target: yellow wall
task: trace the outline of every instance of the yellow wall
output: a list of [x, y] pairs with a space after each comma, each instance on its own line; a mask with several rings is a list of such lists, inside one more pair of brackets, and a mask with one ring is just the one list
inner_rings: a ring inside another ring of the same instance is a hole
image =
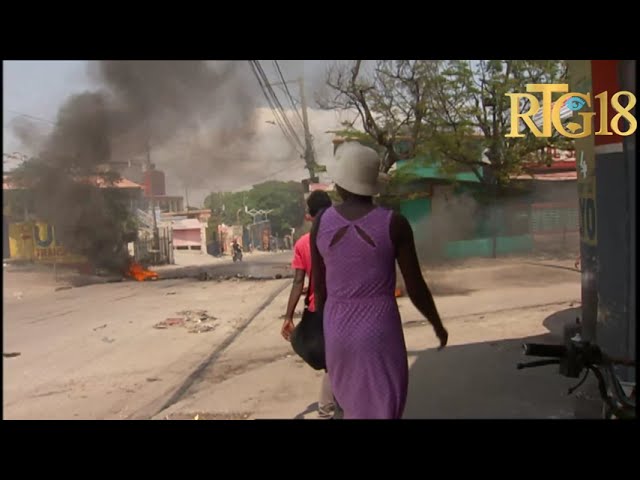
[[83, 263], [87, 261], [86, 257], [69, 253], [65, 249], [62, 245], [58, 243], [55, 237], [55, 231], [52, 227], [50, 231], [47, 224], [42, 222], [21, 222], [9, 224], [9, 236], [10, 258], [18, 260], [33, 261], [41, 263], [47, 263], [70, 264]]

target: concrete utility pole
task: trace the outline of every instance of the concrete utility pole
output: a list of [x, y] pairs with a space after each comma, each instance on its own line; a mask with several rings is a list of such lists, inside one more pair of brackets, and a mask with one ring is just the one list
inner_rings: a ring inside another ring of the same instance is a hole
[[[155, 251], [159, 251], [159, 232], [157, 223], [156, 214], [155, 196], [153, 186], [153, 179], [150, 173], [150, 199], [152, 215], [153, 235], [153, 242], [152, 246]], [[147, 168], [149, 172], [151, 172], [153, 168], [151, 161], [151, 152], [150, 141], [147, 137], [146, 147], [147, 159]]]
[[[576, 156], [580, 163], [578, 170], [578, 194], [580, 218], [580, 233], [582, 301], [582, 335], [585, 340], [596, 342], [609, 355], [632, 359], [636, 357], [635, 242], [635, 199], [636, 191], [635, 178], [636, 158], [635, 135], [624, 137], [614, 133], [607, 135], [592, 136], [575, 140]], [[629, 91], [636, 94], [636, 60], [572, 60], [569, 65], [571, 91], [589, 92], [593, 95], [603, 92]], [[576, 417], [601, 416], [600, 396], [594, 384], [588, 385], [582, 396], [576, 399]], [[606, 113], [609, 118], [601, 118], [601, 109], [595, 109], [594, 125], [611, 124], [615, 113], [610, 107]], [[619, 368], [617, 372], [623, 381], [633, 381], [635, 369]], [[622, 127], [623, 131], [629, 128], [626, 122]]]
[[306, 100], [304, 85], [304, 81], [301, 76], [298, 80], [300, 90], [301, 106], [304, 131], [305, 149], [304, 156], [305, 164], [310, 176], [310, 181], [313, 181], [315, 174], [315, 159], [311, 135], [309, 129]]

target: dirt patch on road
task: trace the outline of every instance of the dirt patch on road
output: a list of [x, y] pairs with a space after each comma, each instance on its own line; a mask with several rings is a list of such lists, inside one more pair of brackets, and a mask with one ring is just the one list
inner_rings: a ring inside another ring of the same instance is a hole
[[294, 353], [287, 351], [283, 351], [267, 356], [258, 357], [250, 359], [231, 359], [221, 362], [215, 366], [210, 374], [202, 377], [201, 382], [211, 385], [219, 384], [229, 379], [260, 367], [288, 357], [292, 357]]

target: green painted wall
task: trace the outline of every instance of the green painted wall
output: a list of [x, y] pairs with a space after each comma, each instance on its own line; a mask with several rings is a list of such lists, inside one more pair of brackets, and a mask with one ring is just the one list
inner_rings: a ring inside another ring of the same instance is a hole
[[412, 227], [416, 241], [420, 241], [424, 239], [427, 233], [423, 222], [431, 214], [431, 199], [424, 197], [401, 202], [400, 211], [409, 221]]
[[[479, 239], [460, 241], [448, 242], [445, 248], [445, 254], [447, 258], [487, 257], [493, 256], [493, 242], [492, 238], [479, 238]], [[498, 256], [507, 254], [532, 251], [533, 245], [533, 238], [529, 235], [521, 235], [523, 236], [500, 237], [496, 237], [496, 253]]]
[[415, 231], [415, 224], [424, 219], [431, 213], [431, 199], [426, 197], [403, 201], [400, 207], [401, 212], [409, 221], [414, 229]]

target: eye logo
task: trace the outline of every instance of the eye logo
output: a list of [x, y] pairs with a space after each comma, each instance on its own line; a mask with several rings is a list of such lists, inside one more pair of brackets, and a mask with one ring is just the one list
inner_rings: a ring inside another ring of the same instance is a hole
[[582, 109], [586, 104], [586, 101], [579, 97], [571, 97], [571, 98], [567, 100], [565, 104], [567, 108], [568, 108], [573, 111], [578, 111]]

